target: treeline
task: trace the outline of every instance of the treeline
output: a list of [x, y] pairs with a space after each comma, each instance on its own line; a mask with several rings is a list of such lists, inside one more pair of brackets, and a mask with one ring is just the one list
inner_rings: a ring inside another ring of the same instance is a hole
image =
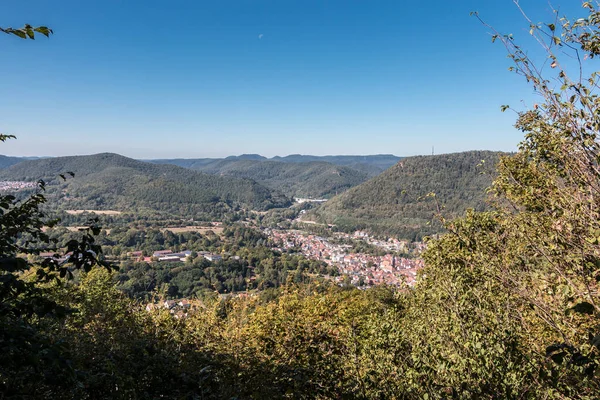
[[[277, 288], [288, 282], [300, 283], [307, 282], [322, 276], [334, 276], [338, 274], [337, 269], [317, 260], [309, 260], [299, 254], [284, 254], [269, 249], [267, 237], [257, 230], [247, 228], [241, 225], [225, 227], [221, 236], [209, 230], [202, 234], [193, 231], [177, 233], [164, 229], [130, 229], [117, 227], [110, 229], [110, 235], [103, 229], [96, 237], [96, 243], [102, 246], [103, 254], [118, 267], [118, 272], [114, 277], [118, 288], [133, 298], [148, 301], [159, 293], [169, 299], [186, 298], [202, 298], [213, 293], [230, 293]], [[57, 248], [64, 248], [70, 240], [81, 235], [69, 231], [65, 228], [56, 228], [47, 233]], [[159, 261], [157, 257], [152, 257], [155, 251], [170, 250], [174, 252], [192, 251], [185, 261]], [[211, 262], [199, 252], [203, 252], [219, 255], [220, 260]], [[144, 257], [151, 258], [149, 262], [139, 261]], [[142, 252], [141, 256], [130, 254], [134, 252]]]
[[441, 231], [442, 227], [438, 217], [452, 218], [459, 215], [469, 208], [481, 211], [486, 209], [485, 190], [491, 183], [495, 174], [495, 167], [501, 153], [485, 151], [472, 151], [461, 153], [431, 156], [408, 157], [378, 176], [330, 200], [314, 210], [309, 216], [323, 223], [335, 224], [337, 229], [344, 231], [352, 231], [358, 229], [371, 231], [375, 233], [395, 235], [409, 240], [418, 241], [423, 237]]
[[133, 298], [148, 301], [159, 295], [169, 299], [204, 299], [214, 293], [225, 294], [259, 290], [276, 289], [287, 283], [307, 283], [325, 275], [335, 276], [338, 272], [320, 261], [308, 260], [300, 255], [281, 254], [264, 248], [249, 250], [244, 256], [228, 256], [219, 261], [210, 261], [201, 256], [184, 263], [162, 262], [145, 263], [141, 262], [122, 262], [116, 276], [117, 288]]
[[[24, 161], [0, 171], [0, 179], [30, 181], [45, 180], [47, 184], [47, 195], [55, 205], [68, 209], [90, 209], [128, 211], [134, 212], [151, 210], [189, 216], [199, 219], [221, 217], [236, 208], [241, 208], [261, 210], [290, 205], [290, 200], [280, 193], [262, 186], [251, 180], [225, 176], [209, 175], [170, 165], [160, 165], [138, 161], [114, 154], [106, 153], [88, 156], [61, 157]], [[76, 176], [72, 179], [67, 172], [73, 172]], [[62, 173], [66, 180], [59, 178]]]
[[6, 168], [18, 163], [22, 161], [24, 161], [24, 159], [19, 157], [14, 157], [2, 155], [0, 155], [0, 169]]
[[246, 160], [227, 159], [204, 166], [198, 170], [208, 173], [252, 179], [270, 188], [283, 193], [290, 197], [305, 197], [316, 198], [331, 197], [363, 182], [370, 178], [367, 173], [345, 166], [339, 166], [325, 162], [290, 163], [275, 161], [266, 161]]

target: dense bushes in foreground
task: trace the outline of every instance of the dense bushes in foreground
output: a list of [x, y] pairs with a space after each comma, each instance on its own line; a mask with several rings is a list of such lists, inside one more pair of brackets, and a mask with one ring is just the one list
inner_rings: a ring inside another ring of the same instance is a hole
[[[570, 354], [568, 345], [556, 346], [557, 352], [547, 356], [545, 348], [562, 339], [517, 296], [509, 293], [483, 268], [463, 265], [458, 259], [449, 269], [430, 267], [425, 270], [429, 277], [416, 291], [401, 292], [383, 287], [366, 291], [311, 285], [289, 286], [281, 290], [275, 299], [269, 300], [259, 297], [205, 300], [194, 304], [185, 317], [176, 318], [166, 309], [148, 311], [115, 288], [110, 273], [97, 269], [84, 276], [80, 284], [50, 288], [52, 298], [73, 311], [64, 319], [45, 318], [27, 321], [37, 334], [30, 343], [42, 349], [37, 358], [31, 359], [31, 348], [24, 347], [19, 350], [30, 358], [16, 357], [16, 353], [2, 353], [2, 390], [6, 397], [85, 398], [402, 398], [597, 398], [598, 382], [595, 357], [590, 351]], [[444, 247], [442, 243], [429, 253], [430, 260], [438, 256]], [[580, 318], [580, 323], [592, 322], [593, 316]], [[490, 220], [485, 216], [476, 223], [489, 224]], [[556, 357], [561, 351], [565, 354], [561, 361]]]

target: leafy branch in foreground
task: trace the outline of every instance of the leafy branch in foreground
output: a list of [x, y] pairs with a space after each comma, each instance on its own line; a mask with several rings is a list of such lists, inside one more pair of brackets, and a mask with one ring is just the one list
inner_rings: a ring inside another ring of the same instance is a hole
[[48, 37], [53, 34], [53, 30], [45, 26], [34, 27], [26, 23], [22, 28], [15, 29], [10, 27], [4, 28], [0, 27], [0, 32], [16, 36], [23, 39], [28, 39], [35, 40], [35, 34], [38, 33]]
[[[0, 195], [0, 316], [12, 315], [15, 319], [30, 315], [42, 316], [54, 312], [55, 304], [45, 298], [41, 283], [52, 281], [60, 282], [60, 278], [72, 278], [72, 270], [82, 269], [88, 272], [95, 264], [111, 269], [110, 265], [100, 258], [101, 252], [100, 246], [95, 244], [93, 235], [99, 234], [100, 229], [97, 224], [97, 220], [93, 220], [88, 228], [84, 229], [79, 240], [70, 240], [64, 249], [57, 249], [54, 243], [45, 232], [45, 228], [55, 226], [57, 220], [48, 220], [39, 208], [47, 201], [44, 195], [45, 183], [41, 180], [38, 184], [38, 191], [24, 201], [20, 201], [13, 195]], [[55, 252], [54, 256], [46, 258], [37, 266], [33, 265], [26, 256], [38, 256], [42, 251]], [[26, 272], [35, 271], [33, 275]]]

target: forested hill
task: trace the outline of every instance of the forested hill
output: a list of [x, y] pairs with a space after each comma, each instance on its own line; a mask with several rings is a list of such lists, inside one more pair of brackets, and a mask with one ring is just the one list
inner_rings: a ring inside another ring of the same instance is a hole
[[20, 157], [14, 157], [2, 155], [0, 155], [0, 169], [8, 168], [9, 167], [13, 165], [23, 161], [24, 159]]
[[[276, 161], [292, 163], [327, 162], [335, 165], [355, 167], [361, 169], [369, 166], [380, 171], [380, 172], [390, 167], [398, 162], [402, 158], [391, 154], [365, 155], [331, 155], [321, 156], [294, 154], [285, 156], [277, 156], [269, 158], [256, 154], [243, 154], [239, 156], [228, 156], [225, 160], [244, 160], [267, 161]], [[197, 167], [219, 161], [224, 160], [221, 158], [200, 158], [196, 159], [167, 159], [147, 160], [156, 163], [171, 164], [191, 168]]]
[[[440, 229], [439, 223], [431, 222], [437, 207], [436, 202], [443, 208], [442, 215], [450, 217], [459, 215], [469, 208], [480, 210], [486, 209], [485, 190], [491, 183], [495, 173], [495, 166], [502, 153], [486, 151], [472, 151], [468, 152], [431, 156], [408, 157], [376, 177], [332, 199], [314, 211], [309, 217], [322, 222], [333, 223], [343, 229], [368, 229], [374, 232], [393, 234], [408, 238], [417, 238], [434, 232]], [[435, 197], [426, 195], [435, 192]]]
[[[290, 200], [286, 197], [251, 180], [225, 176], [210, 175], [171, 165], [160, 165], [135, 160], [115, 154], [104, 153], [95, 155], [62, 157], [25, 161], [0, 171], [0, 180], [14, 180], [33, 181], [44, 178], [48, 183], [49, 194], [59, 198], [61, 205], [71, 208], [129, 210], [138, 208], [172, 212], [182, 212], [188, 214], [223, 212], [223, 207], [238, 206], [260, 210], [289, 205]], [[58, 176], [70, 171], [75, 173], [75, 177], [63, 182]]]
[[309, 155], [294, 154], [283, 157], [275, 156], [271, 160], [276, 161], [296, 163], [302, 163], [318, 161], [326, 162], [342, 166], [347, 166], [359, 169], [370, 167], [379, 170], [380, 172], [396, 164], [401, 158], [397, 156], [390, 154], [364, 155], [335, 155], [317, 156]]
[[339, 166], [324, 162], [294, 163], [288, 163], [272, 161], [240, 160], [236, 159], [226, 159], [205, 166], [202, 171], [213, 174], [227, 175], [252, 179], [274, 190], [278, 190], [291, 197], [310, 197], [314, 198], [331, 197], [363, 182], [369, 178], [367, 174], [348, 167]]
[[231, 156], [224, 159], [178, 159], [152, 160], [151, 162], [162, 164], [171, 164], [212, 174], [229, 175], [244, 178], [252, 179], [273, 189], [278, 190], [289, 196], [298, 197], [310, 197], [317, 198], [333, 196], [359, 184], [376, 175], [398, 162], [400, 157], [389, 155], [351, 156], [326, 156], [292, 155], [268, 159], [262, 156], [254, 154], [247, 154], [239, 156]]

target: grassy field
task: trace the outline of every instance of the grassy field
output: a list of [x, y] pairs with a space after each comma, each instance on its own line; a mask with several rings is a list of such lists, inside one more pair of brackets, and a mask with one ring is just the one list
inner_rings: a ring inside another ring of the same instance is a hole
[[120, 211], [110, 210], [67, 210], [65, 211], [69, 214], [76, 215], [81, 214], [86, 212], [89, 213], [94, 213], [100, 215], [120, 215], [121, 213]]
[[196, 232], [204, 234], [208, 231], [211, 231], [218, 235], [221, 235], [223, 231], [223, 227], [217, 227], [195, 226], [180, 226], [176, 227], [170, 227], [162, 228], [161, 231], [166, 231], [168, 230], [174, 233], [191, 232]]

